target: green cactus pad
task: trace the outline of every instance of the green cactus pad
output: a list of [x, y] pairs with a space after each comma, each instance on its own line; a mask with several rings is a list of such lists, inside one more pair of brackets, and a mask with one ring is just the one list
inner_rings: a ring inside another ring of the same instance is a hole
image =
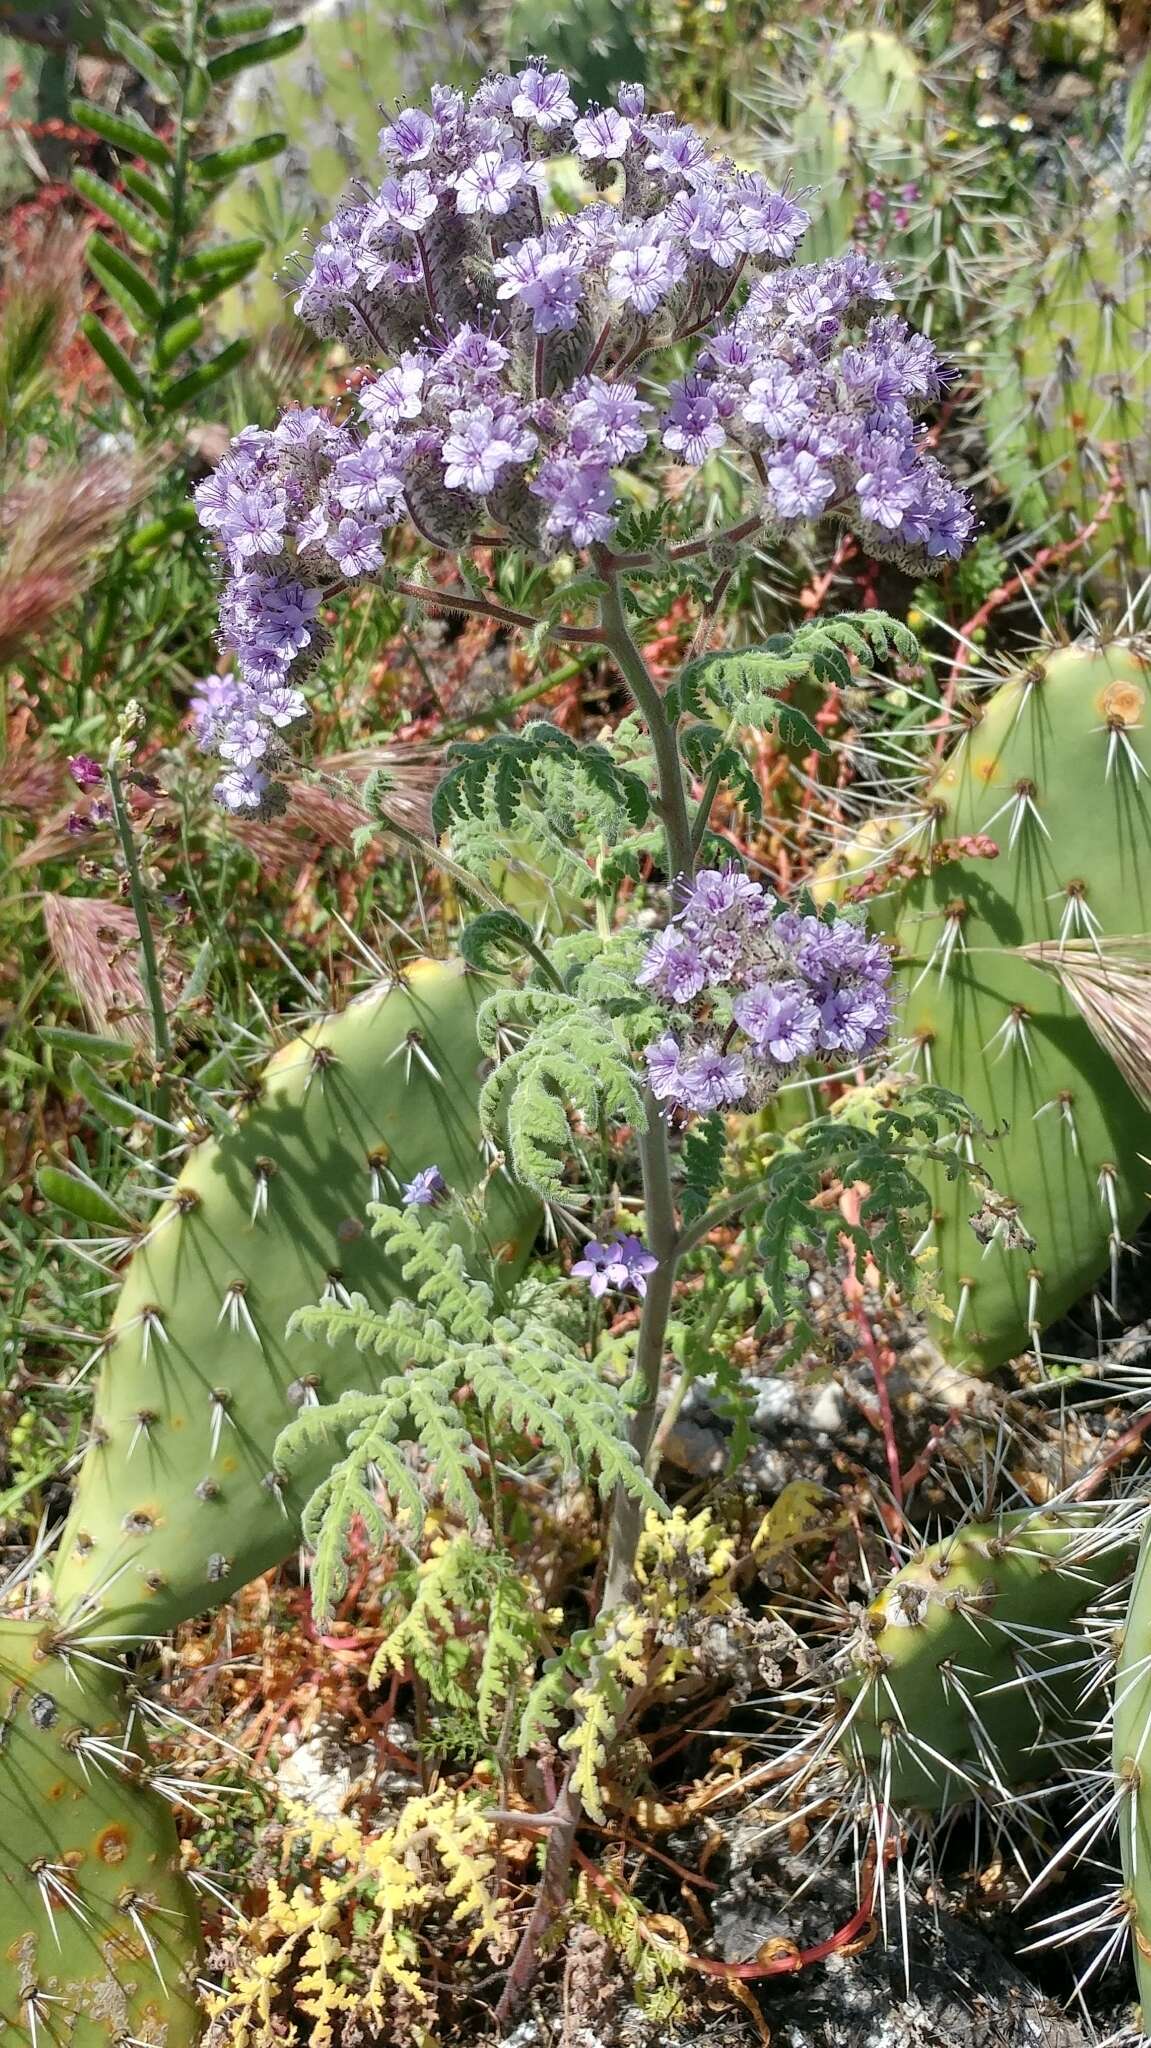
[[98, 2048], [129, 2040], [165, 2048], [181, 2048], [199, 2038], [200, 2018], [193, 1990], [201, 1953], [194, 1895], [180, 1872], [179, 1847], [170, 1808], [143, 1780], [148, 1762], [139, 1740], [125, 1733], [123, 1697], [118, 1675], [67, 1645], [57, 1650], [45, 1624], [0, 1617], [0, 2032], [6, 2040]]
[[1151, 2032], [1151, 1527], [1143, 1538], [1116, 1668], [1113, 1719], [1113, 1764], [1117, 1787], [1125, 1789], [1118, 1830], [1129, 1913], [1133, 1932], [1133, 1953], [1144, 2029]]
[[1075, 1626], [1084, 1609], [1130, 1564], [1130, 1549], [1093, 1549], [1092, 1526], [1087, 1519], [1021, 1510], [929, 1546], [897, 1572], [870, 1608], [838, 1693], [844, 1721], [839, 1747], [846, 1762], [867, 1774], [896, 1805], [932, 1810], [1063, 1772], [1043, 1746], [1078, 1727], [1076, 1708], [1093, 1653]]
[[922, 167], [921, 143], [926, 101], [919, 63], [897, 34], [869, 28], [839, 36], [815, 71], [807, 98], [790, 123], [791, 167], [795, 188], [812, 194], [807, 203], [814, 216], [801, 252], [806, 262], [838, 255], [851, 243], [865, 194], [880, 182], [894, 186], [911, 181]]
[[[104, 1631], [163, 1633], [290, 1553], [299, 1539], [299, 1512], [324, 1475], [322, 1467], [302, 1469], [285, 1484], [273, 1472], [274, 1441], [300, 1405], [371, 1385], [370, 1363], [349, 1342], [320, 1352], [301, 1337], [284, 1337], [289, 1317], [300, 1306], [356, 1290], [380, 1306], [402, 1289], [402, 1278], [369, 1234], [368, 1204], [375, 1188], [385, 1201], [419, 1170], [437, 1164], [451, 1189], [467, 1196], [485, 1174], [476, 1108], [480, 1079], [474, 1015], [487, 985], [457, 962], [420, 961], [396, 985], [387, 985], [279, 1049], [233, 1131], [191, 1153], [174, 1192], [130, 1262], [111, 1326], [96, 1399], [93, 1432], [60, 1548], [53, 1596], [64, 1620], [97, 1611]], [[488, 1179], [484, 1209], [470, 1228], [508, 1262], [521, 1262], [535, 1235], [540, 1207], [499, 1172]]]
[[516, 68], [531, 55], [541, 55], [568, 74], [577, 103], [608, 103], [621, 84], [647, 80], [645, 40], [651, 29], [650, 8], [643, 0], [551, 0], [544, 6], [537, 0], [512, 0], [501, 44], [507, 62]]
[[[1151, 932], [1151, 666], [1136, 646], [1079, 647], [1037, 657], [987, 701], [981, 720], [954, 750], [925, 796], [929, 824], [940, 841], [987, 834], [999, 847], [997, 859], [951, 859], [896, 891], [889, 908], [902, 961], [902, 1030], [911, 1046], [901, 1061], [964, 1097], [989, 1137], [971, 1139], [971, 1153], [1010, 1205], [988, 1245], [970, 1227], [978, 1198], [965, 1177], [950, 1181], [941, 1167], [924, 1174], [933, 1198], [938, 1281], [951, 1320], [939, 1319], [935, 1334], [953, 1362], [991, 1370], [1038, 1341], [1039, 1333], [1105, 1276], [1150, 1203], [1151, 1118], [1066, 992], [1059, 976], [1022, 953], [1027, 945], [1073, 940], [1090, 950], [1095, 938]], [[1015, 1210], [1035, 1249], [1018, 1241]]]
[[213, 239], [261, 234], [270, 248], [256, 273], [221, 299], [219, 317], [225, 333], [258, 333], [290, 317], [290, 292], [278, 278], [292, 252], [306, 248], [307, 237], [325, 224], [353, 178], [378, 176], [378, 132], [390, 108], [423, 95], [433, 79], [452, 84], [474, 74], [478, 62], [465, 31], [466, 11], [441, 5], [439, 0], [404, 0], [401, 8], [381, 0], [312, 0], [300, 15], [308, 34], [296, 53], [243, 72], [233, 88], [226, 116], [228, 133], [241, 140], [263, 130], [286, 134], [289, 144], [282, 156], [247, 173], [228, 188], [212, 215]]
[[1007, 291], [995, 297], [998, 338], [988, 355], [984, 379], [984, 406], [991, 470], [1014, 501], [1017, 514], [1039, 528], [1046, 540], [1078, 532], [1094, 519], [1114, 464], [1124, 492], [1076, 560], [1088, 562], [1109, 582], [1138, 581], [1151, 569], [1149, 501], [1151, 462], [1151, 205], [1144, 190], [1128, 194], [1106, 194], [1071, 232], [1015, 274]]

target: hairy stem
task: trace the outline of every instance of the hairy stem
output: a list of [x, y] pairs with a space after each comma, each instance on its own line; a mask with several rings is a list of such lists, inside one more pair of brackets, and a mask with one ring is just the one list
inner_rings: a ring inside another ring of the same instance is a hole
[[658, 806], [665, 830], [667, 854], [666, 867], [670, 882], [690, 875], [693, 866], [692, 837], [684, 779], [673, 721], [668, 716], [664, 699], [631, 633], [617, 576], [609, 571], [606, 576], [602, 600], [599, 637], [612, 655], [649, 729], [655, 756], [658, 786]]

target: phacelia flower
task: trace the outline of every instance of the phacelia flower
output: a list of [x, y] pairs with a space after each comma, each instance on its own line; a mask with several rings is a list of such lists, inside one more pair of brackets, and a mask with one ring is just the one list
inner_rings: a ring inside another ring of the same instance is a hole
[[642, 1298], [646, 1294], [648, 1276], [657, 1269], [658, 1260], [647, 1251], [640, 1238], [634, 1235], [620, 1234], [607, 1243], [592, 1239], [585, 1245], [583, 1257], [571, 1267], [572, 1277], [587, 1280], [590, 1294], [598, 1300], [610, 1289], [632, 1291]]
[[[200, 520], [219, 550], [227, 577], [220, 618], [239, 690], [300, 686], [324, 649], [319, 613], [339, 587], [384, 571], [390, 528], [409, 518], [429, 545], [460, 550], [480, 533], [545, 556], [612, 542], [628, 494], [616, 472], [641, 461], [698, 467], [723, 450], [741, 469], [752, 514], [743, 545], [816, 519], [851, 525], [867, 551], [909, 565], [962, 553], [973, 529], [970, 505], [925, 443], [919, 412], [946, 391], [952, 374], [892, 308], [893, 285], [882, 267], [857, 248], [818, 264], [795, 261], [809, 215], [792, 196], [716, 154], [698, 130], [647, 106], [642, 86], [623, 84], [611, 105], [578, 113], [566, 75], [540, 60], [486, 78], [472, 94], [435, 85], [426, 107], [401, 108], [380, 130], [382, 174], [376, 191], [350, 191], [315, 245], [295, 310], [321, 337], [337, 339], [357, 367], [352, 405], [289, 408], [275, 428], [245, 428], [194, 494]], [[224, 754], [223, 799], [247, 810], [276, 803], [287, 727], [266, 721], [268, 739]], [[570, 151], [581, 161], [597, 195], [571, 213], [547, 208], [547, 162]], [[263, 714], [249, 699], [196, 717], [215, 745]], [[683, 366], [661, 410], [649, 370], [653, 350], [679, 349]], [[712, 965], [732, 951], [727, 931], [710, 939]]]
[[401, 1202], [408, 1207], [435, 1207], [447, 1194], [447, 1183], [440, 1169], [434, 1164], [417, 1172], [401, 1191]]
[[891, 962], [886, 946], [849, 917], [822, 918], [789, 909], [734, 863], [700, 872], [682, 895], [681, 906], [670, 924], [652, 938], [636, 975], [637, 984], [661, 1002], [668, 1014], [666, 1028], [646, 1045], [644, 1056], [650, 1093], [669, 1112], [704, 1114], [763, 1102], [804, 1059], [860, 1061], [881, 1047], [892, 1025]]

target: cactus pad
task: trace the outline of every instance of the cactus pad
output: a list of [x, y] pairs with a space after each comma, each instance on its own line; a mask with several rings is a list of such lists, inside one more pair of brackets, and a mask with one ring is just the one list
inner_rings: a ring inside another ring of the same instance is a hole
[[1011, 288], [995, 298], [1000, 338], [987, 357], [984, 404], [992, 470], [1015, 501], [1016, 511], [1050, 538], [1080, 530], [1095, 517], [1113, 463], [1124, 494], [1093, 535], [1086, 559], [1111, 579], [1138, 581], [1151, 569], [1151, 430], [1151, 207], [1145, 193], [1106, 194], [1073, 230], [1013, 277]]
[[[484, 1176], [477, 1112], [480, 1078], [474, 1019], [485, 984], [460, 964], [421, 961], [398, 984], [383, 987], [277, 1051], [233, 1131], [192, 1151], [174, 1190], [132, 1258], [113, 1317], [97, 1393], [93, 1431], [60, 1549], [54, 1592], [64, 1622], [99, 1611], [102, 1628], [158, 1634], [211, 1605], [290, 1552], [299, 1539], [299, 1515], [325, 1471], [308, 1465], [284, 1482], [272, 1470], [275, 1439], [301, 1406], [372, 1385], [370, 1364], [349, 1341], [322, 1351], [284, 1331], [296, 1308], [357, 1290], [381, 1307], [403, 1287], [401, 1276], [370, 1235], [366, 1208], [374, 1193], [387, 1200], [419, 1170], [437, 1164], [451, 1189], [466, 1196]], [[507, 1261], [522, 1259], [536, 1232], [539, 1206], [498, 1171], [488, 1179], [484, 1206], [466, 1226]]]
[[838, 1691], [844, 1719], [840, 1748], [845, 1761], [875, 1779], [885, 1797], [902, 1806], [932, 1810], [1050, 1775], [1053, 1765], [1044, 1745], [1076, 1726], [1076, 1709], [1094, 1653], [1074, 1625], [1090, 1601], [1109, 1586], [1131, 1560], [1123, 1547], [1099, 1550], [1086, 1519], [1021, 1510], [929, 1546], [896, 1573], [869, 1610]]
[[121, 1683], [114, 1671], [65, 1645], [58, 1649], [43, 1623], [0, 1617], [0, 2031], [6, 2040], [95, 2048], [132, 2040], [156, 2048], [185, 2048], [201, 2031], [194, 1990], [200, 1951], [195, 1900], [180, 1870], [178, 1842], [170, 1808], [146, 1783], [147, 1759], [139, 1742], [125, 1734]]
[[[902, 1029], [911, 1044], [903, 1062], [964, 1097], [989, 1137], [964, 1141], [1008, 1204], [984, 1245], [970, 1225], [977, 1200], [969, 1182], [934, 1169], [924, 1174], [935, 1204], [932, 1232], [943, 1299], [952, 1318], [936, 1327], [941, 1346], [955, 1362], [993, 1369], [1037, 1340], [1040, 1332], [1105, 1275], [1148, 1207], [1151, 1118], [1065, 991], [1059, 977], [1059, 944], [1151, 932], [1151, 665], [1136, 645], [1079, 646], [1036, 657], [987, 701], [980, 721], [960, 742], [927, 792], [922, 847], [929, 832], [941, 842], [987, 834], [999, 848], [997, 859], [950, 859], [900, 888], [889, 903], [902, 961]], [[1047, 941], [1048, 968], [1026, 957], [1021, 948]]]

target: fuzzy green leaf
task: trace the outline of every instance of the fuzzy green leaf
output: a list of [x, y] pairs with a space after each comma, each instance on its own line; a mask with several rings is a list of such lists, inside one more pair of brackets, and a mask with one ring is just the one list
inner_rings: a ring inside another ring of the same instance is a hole
[[139, 157], [159, 168], [170, 168], [172, 159], [168, 145], [132, 112], [114, 114], [83, 99], [73, 99], [70, 104], [70, 118], [75, 124], [117, 148]]
[[113, 221], [128, 240], [145, 253], [154, 254], [164, 246], [164, 238], [156, 226], [104, 179], [81, 166], [73, 172], [73, 186], [86, 200]]
[[45, 1163], [38, 1170], [36, 1176], [37, 1188], [46, 1201], [87, 1224], [107, 1227], [122, 1232], [132, 1232], [131, 1220], [89, 1177]]
[[260, 33], [269, 27], [275, 18], [275, 8], [265, 0], [237, 0], [237, 4], [211, 10], [207, 16], [206, 31], [210, 41], [224, 41], [243, 35]]
[[302, 24], [295, 24], [279, 31], [214, 55], [208, 61], [206, 69], [213, 84], [220, 85], [255, 65], [273, 61], [298, 48], [305, 39], [306, 29]]
[[165, 103], [172, 103], [179, 95], [179, 81], [155, 49], [123, 23], [109, 17], [104, 26], [104, 35], [111, 48], [147, 82], [156, 98]]
[[138, 405], [146, 405], [149, 398], [148, 388], [110, 332], [95, 315], [88, 313], [82, 316], [79, 324], [81, 331], [103, 361], [106, 367], [127, 397]]
[[89, 237], [85, 252], [87, 261], [93, 273], [122, 308], [138, 332], [145, 333], [153, 329], [163, 315], [163, 302], [151, 281], [135, 262], [97, 231]]
[[286, 148], [288, 139], [284, 133], [271, 132], [207, 154], [195, 160], [193, 167], [196, 176], [206, 182], [214, 184], [223, 183], [239, 173], [276, 157]]
[[[125, 164], [120, 173], [125, 189], [166, 223], [171, 221], [174, 213], [170, 196], [161, 184], [137, 165]], [[82, 174], [78, 169], [73, 175], [73, 183], [80, 187]], [[163, 238], [159, 236], [159, 242], [162, 247]], [[83, 173], [86, 178], [92, 174]]]
[[246, 339], [240, 338], [228, 344], [212, 360], [198, 366], [164, 390], [161, 399], [162, 409], [166, 412], [173, 412], [191, 403], [209, 390], [243, 360], [248, 353], [249, 345]]

